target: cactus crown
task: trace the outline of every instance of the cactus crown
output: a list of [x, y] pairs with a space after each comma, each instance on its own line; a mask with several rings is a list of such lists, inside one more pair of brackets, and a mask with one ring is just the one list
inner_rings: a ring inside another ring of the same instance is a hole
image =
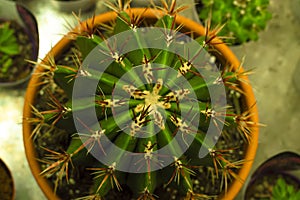
[[268, 10], [269, 0], [214, 0], [216, 1], [208, 0], [200, 0], [200, 5], [203, 5], [198, 9], [200, 21], [201, 20], [205, 21], [211, 11], [211, 22], [213, 26], [222, 23], [227, 23], [221, 33], [230, 36], [234, 38], [234, 44], [240, 44], [252, 40], [256, 41], [258, 38], [258, 34], [260, 31], [265, 29], [267, 21], [271, 19], [271, 14]]
[[[34, 126], [32, 136], [38, 144], [39, 138], [54, 137], [61, 138], [59, 143], [63, 143], [66, 148], [62, 150], [54, 143], [42, 148], [40, 154], [43, 167], [42, 175], [53, 178], [55, 191], [59, 192], [61, 182], [65, 181], [70, 184], [70, 177], [77, 169], [82, 168], [94, 177], [91, 194], [78, 194], [87, 198], [101, 198], [110, 194], [112, 190], [119, 191], [129, 188], [133, 196], [139, 199], [156, 199], [158, 188], [175, 191], [187, 199], [207, 197], [203, 188], [207, 184], [206, 180], [201, 185], [197, 180], [203, 172], [217, 190], [216, 195], [226, 190], [231, 178], [236, 178], [237, 169], [243, 164], [243, 160], [230, 155], [238, 149], [242, 150], [251, 136], [251, 126], [256, 126], [250, 121], [251, 112], [243, 109], [239, 96], [244, 95], [238, 84], [248, 72], [234, 71], [230, 64], [226, 62], [214, 47], [221, 41], [215, 38], [220, 29], [207, 30], [204, 36], [184, 31], [184, 25], [176, 23], [177, 13], [174, 0], [170, 6], [165, 2], [164, 7], [156, 10], [157, 19], [144, 19], [143, 14], [152, 10], [146, 10], [137, 14], [134, 9], [124, 10], [128, 5], [108, 4], [117, 14], [116, 19], [106, 24], [96, 24], [94, 18], [86, 22], [79, 21], [79, 26], [66, 36], [72, 39], [72, 56], [60, 58], [49, 55], [39, 67], [43, 69], [40, 75], [38, 102], [32, 106], [32, 118], [27, 120]], [[222, 142], [215, 145], [217, 137], [221, 137]], [[229, 101], [221, 105], [221, 99]], [[213, 92], [217, 98], [212, 99]], [[151, 28], [142, 29], [146, 25]], [[202, 157], [199, 152], [205, 152]]]

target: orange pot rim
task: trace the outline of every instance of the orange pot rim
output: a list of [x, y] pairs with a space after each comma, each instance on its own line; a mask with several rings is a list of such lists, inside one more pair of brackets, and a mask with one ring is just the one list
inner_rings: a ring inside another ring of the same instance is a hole
[[[29, 82], [25, 96], [25, 99], [23, 111], [23, 137], [26, 156], [32, 173], [40, 187], [48, 199], [59, 199], [54, 193], [50, 185], [46, 179], [40, 175], [41, 170], [40, 165], [36, 159], [36, 154], [31, 137], [31, 125], [26, 119], [31, 118], [31, 106], [34, 102], [35, 96], [37, 89], [36, 84], [39, 79], [39, 72], [41, 72], [41, 67], [37, 66], [33, 75]], [[259, 131], [257, 126], [252, 131], [252, 139], [247, 147], [244, 160], [246, 161], [241, 169], [239, 170], [238, 175], [244, 182], [248, 176], [252, 166], [253, 160], [254, 160], [258, 144], [258, 139]], [[251, 115], [251, 121], [258, 124], [258, 112], [255, 97], [251, 85], [241, 82], [240, 85], [246, 96], [245, 101], [246, 107], [251, 108], [253, 115]], [[234, 54], [226, 44], [217, 44], [215, 47], [232, 65], [235, 70], [244, 71], [242, 67], [240, 67], [240, 63]], [[179, 15], [176, 15], [176, 23], [184, 25], [185, 28], [200, 35], [205, 35], [205, 28], [201, 25], [189, 19]], [[136, 16], [141, 15], [145, 18], [151, 18], [149, 19], [157, 18], [157, 16], [163, 14], [161, 11], [155, 9], [135, 8], [131, 8], [130, 12]], [[69, 45], [72, 41], [65, 35], [51, 50], [48, 54], [45, 59], [49, 56], [54, 56], [61, 54]], [[221, 199], [234, 199], [244, 184], [240, 181], [235, 179], [230, 186], [226, 194], [226, 195], [221, 196]], [[112, 11], [95, 16], [94, 21], [95, 24], [100, 24], [109, 22], [114, 20], [118, 15]], [[91, 23], [93, 19], [89, 19], [85, 22]], [[249, 83], [248, 77], [243, 78]]]

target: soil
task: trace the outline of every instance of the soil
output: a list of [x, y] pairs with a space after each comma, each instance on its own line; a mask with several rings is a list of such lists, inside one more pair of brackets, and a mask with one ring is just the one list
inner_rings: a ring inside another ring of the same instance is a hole
[[[32, 73], [33, 65], [29, 63], [24, 59], [30, 60], [32, 59], [33, 47], [27, 34], [23, 27], [18, 24], [18, 23], [14, 21], [10, 21], [10, 28], [12, 28], [15, 30], [15, 34], [20, 50], [20, 54], [16, 55], [12, 57], [13, 61], [12, 67], [10, 67], [7, 73], [3, 74], [2, 74], [0, 70], [0, 82], [12, 82], [23, 79], [30, 75], [31, 71]], [[4, 22], [6, 22], [2, 20], [0, 20], [0, 24]], [[2, 55], [0, 52], [0, 57], [2, 57]], [[0, 68], [1, 69], [2, 65]]]
[[3, 163], [1, 159], [0, 160], [0, 196], [1, 200], [12, 200], [14, 192], [13, 186], [13, 182], [12, 177], [8, 169], [4, 163]]

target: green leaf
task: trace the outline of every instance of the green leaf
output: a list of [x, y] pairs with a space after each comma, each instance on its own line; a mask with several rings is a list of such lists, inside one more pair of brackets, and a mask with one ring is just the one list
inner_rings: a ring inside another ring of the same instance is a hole
[[6, 55], [3, 55], [1, 59], [0, 57], [0, 70], [2, 74], [6, 74], [11, 66], [12, 64], [12, 59], [8, 57], [10, 56]]
[[15, 55], [19, 54], [19, 46], [17, 42], [17, 40], [14, 34], [14, 30], [9, 27], [9, 23], [5, 23], [1, 25], [0, 26], [0, 52], [1, 52], [8, 55]]
[[285, 180], [283, 178], [279, 178], [276, 183], [274, 187], [273, 188], [272, 195], [272, 199], [275, 200], [286, 200], [284, 199], [294, 200], [292, 199], [298, 200], [300, 197], [300, 191], [296, 191], [293, 185], [291, 185], [287, 184]]

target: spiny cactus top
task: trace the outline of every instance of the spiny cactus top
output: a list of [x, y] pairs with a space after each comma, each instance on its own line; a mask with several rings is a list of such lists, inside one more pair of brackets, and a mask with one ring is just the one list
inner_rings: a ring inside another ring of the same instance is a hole
[[[231, 66], [214, 47], [220, 40], [215, 38], [221, 27], [208, 31], [202, 36], [184, 29], [184, 25], [176, 22], [177, 13], [181, 8], [175, 9], [175, 0], [170, 6], [164, 1], [164, 9], [137, 11], [133, 9], [126, 10], [127, 4], [119, 7], [109, 4], [115, 11], [117, 15], [115, 19], [105, 24], [97, 24], [95, 18], [85, 23], [80, 21], [79, 26], [67, 35], [74, 41], [71, 50], [74, 55], [62, 58], [49, 56], [40, 66], [44, 70], [40, 73], [39, 92], [40, 99], [32, 108], [33, 117], [27, 120], [33, 125], [32, 137], [37, 141], [47, 138], [56, 142], [41, 143], [40, 161], [44, 162], [42, 176], [53, 177], [55, 191], [62, 196], [60, 184], [65, 181], [71, 185], [74, 180], [70, 181], [76, 170], [82, 168], [94, 178], [89, 190], [76, 196], [94, 199], [110, 196], [112, 190], [122, 193], [125, 187], [135, 199], [156, 199], [163, 193], [157, 191], [161, 188], [170, 191], [177, 191], [176, 195], [186, 199], [207, 198], [225, 191], [232, 178], [236, 178], [236, 172], [243, 163], [242, 156], [233, 156], [235, 151], [244, 149], [243, 145], [251, 138], [251, 127], [257, 125], [250, 120], [252, 114], [240, 104], [243, 93], [239, 85], [248, 72], [234, 71]], [[206, 194], [204, 186], [209, 184], [217, 189], [216, 193]], [[143, 14], [156, 11], [155, 18], [145, 19]], [[210, 183], [198, 179], [207, 171], [205, 177], [209, 177]], [[217, 145], [218, 138], [222, 138], [223, 144]], [[55, 143], [63, 143], [64, 147], [59, 147]]]

